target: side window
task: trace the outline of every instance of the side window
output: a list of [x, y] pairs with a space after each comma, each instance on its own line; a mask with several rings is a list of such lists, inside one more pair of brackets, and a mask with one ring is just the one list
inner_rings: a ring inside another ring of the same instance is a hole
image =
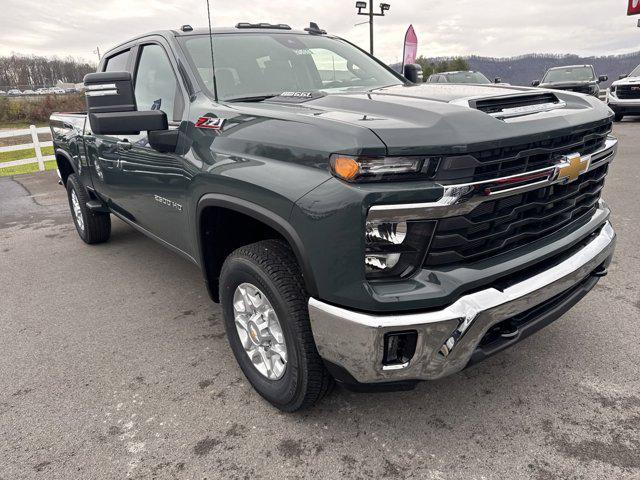
[[127, 66], [130, 50], [125, 51], [117, 54], [107, 59], [106, 64], [104, 70], [106, 72], [119, 72], [127, 70]]
[[169, 121], [180, 121], [184, 105], [178, 82], [166, 53], [160, 45], [150, 44], [142, 47], [135, 79], [135, 93], [138, 110], [142, 111], [155, 110], [161, 110], [165, 112]]

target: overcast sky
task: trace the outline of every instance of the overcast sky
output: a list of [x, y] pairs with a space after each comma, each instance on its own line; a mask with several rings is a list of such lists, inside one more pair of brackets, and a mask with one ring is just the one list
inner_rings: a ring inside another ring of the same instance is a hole
[[[389, 63], [401, 60], [404, 33], [410, 23], [414, 24], [419, 40], [419, 53], [426, 56], [477, 55], [502, 57], [534, 52], [592, 54], [614, 54], [640, 50], [640, 32], [635, 18], [626, 16], [626, 0], [387, 0], [392, 6], [386, 17], [376, 19], [376, 55]], [[206, 0], [91, 0], [87, 1], [67, 0], [0, 0], [0, 55], [15, 53], [65, 56], [69, 55], [95, 61], [94, 49], [98, 45], [102, 51], [135, 35], [151, 30], [176, 28], [185, 23], [206, 27]], [[296, 28], [306, 27], [309, 21], [316, 21], [322, 28], [353, 41], [364, 48], [368, 48], [368, 25], [353, 26], [367, 17], [356, 17], [355, 0], [212, 0], [214, 26], [234, 26], [238, 21], [287, 23]]]

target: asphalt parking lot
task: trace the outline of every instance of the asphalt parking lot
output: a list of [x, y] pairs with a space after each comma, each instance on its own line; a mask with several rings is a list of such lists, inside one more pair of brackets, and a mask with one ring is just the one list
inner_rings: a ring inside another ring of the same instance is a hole
[[0, 179], [0, 479], [170, 478], [352, 478], [499, 479], [640, 479], [640, 204], [640, 120], [615, 125], [621, 147], [607, 184], [605, 197], [613, 209], [613, 220], [619, 236], [617, 254], [610, 273], [587, 298], [559, 321], [513, 348], [455, 376], [402, 393], [356, 394], [339, 388], [312, 411], [290, 415], [277, 412], [254, 393], [237, 366], [226, 341], [220, 309], [208, 299], [199, 270], [117, 220], [109, 244], [89, 248], [78, 239], [71, 221], [64, 192], [50, 173]]

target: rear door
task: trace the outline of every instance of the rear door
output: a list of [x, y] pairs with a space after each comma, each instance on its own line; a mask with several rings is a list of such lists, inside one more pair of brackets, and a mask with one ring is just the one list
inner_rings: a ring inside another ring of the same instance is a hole
[[[113, 198], [117, 196], [120, 164], [119, 159], [119, 142], [123, 141], [125, 137], [100, 135], [96, 135], [91, 132], [89, 120], [85, 127], [85, 142], [88, 164], [91, 172], [92, 182], [97, 193], [113, 208], [117, 210], [117, 206], [113, 202]], [[129, 71], [132, 62], [131, 47], [121, 49], [104, 59], [100, 71], [105, 72], [112, 72]]]

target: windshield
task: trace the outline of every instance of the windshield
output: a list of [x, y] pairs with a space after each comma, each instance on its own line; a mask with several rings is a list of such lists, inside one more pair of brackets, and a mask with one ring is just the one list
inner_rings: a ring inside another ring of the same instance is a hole
[[634, 69], [630, 74], [629, 77], [640, 77], [640, 65]]
[[552, 69], [547, 72], [541, 83], [573, 82], [578, 81], [591, 81], [595, 80], [595, 75], [593, 69], [588, 66], [582, 66], [580, 67], [567, 67]]
[[482, 73], [476, 72], [457, 72], [446, 75], [448, 83], [460, 83], [483, 84], [487, 84], [491, 83]]
[[[224, 101], [244, 98], [277, 95], [283, 92], [308, 92], [365, 91], [391, 85], [402, 84], [401, 80], [370, 57], [345, 41], [324, 36], [293, 34], [246, 33], [242, 34], [222, 34], [213, 36], [218, 98]], [[182, 43], [207, 88], [213, 92], [213, 80], [211, 62], [210, 41], [208, 35], [180, 37]]]

